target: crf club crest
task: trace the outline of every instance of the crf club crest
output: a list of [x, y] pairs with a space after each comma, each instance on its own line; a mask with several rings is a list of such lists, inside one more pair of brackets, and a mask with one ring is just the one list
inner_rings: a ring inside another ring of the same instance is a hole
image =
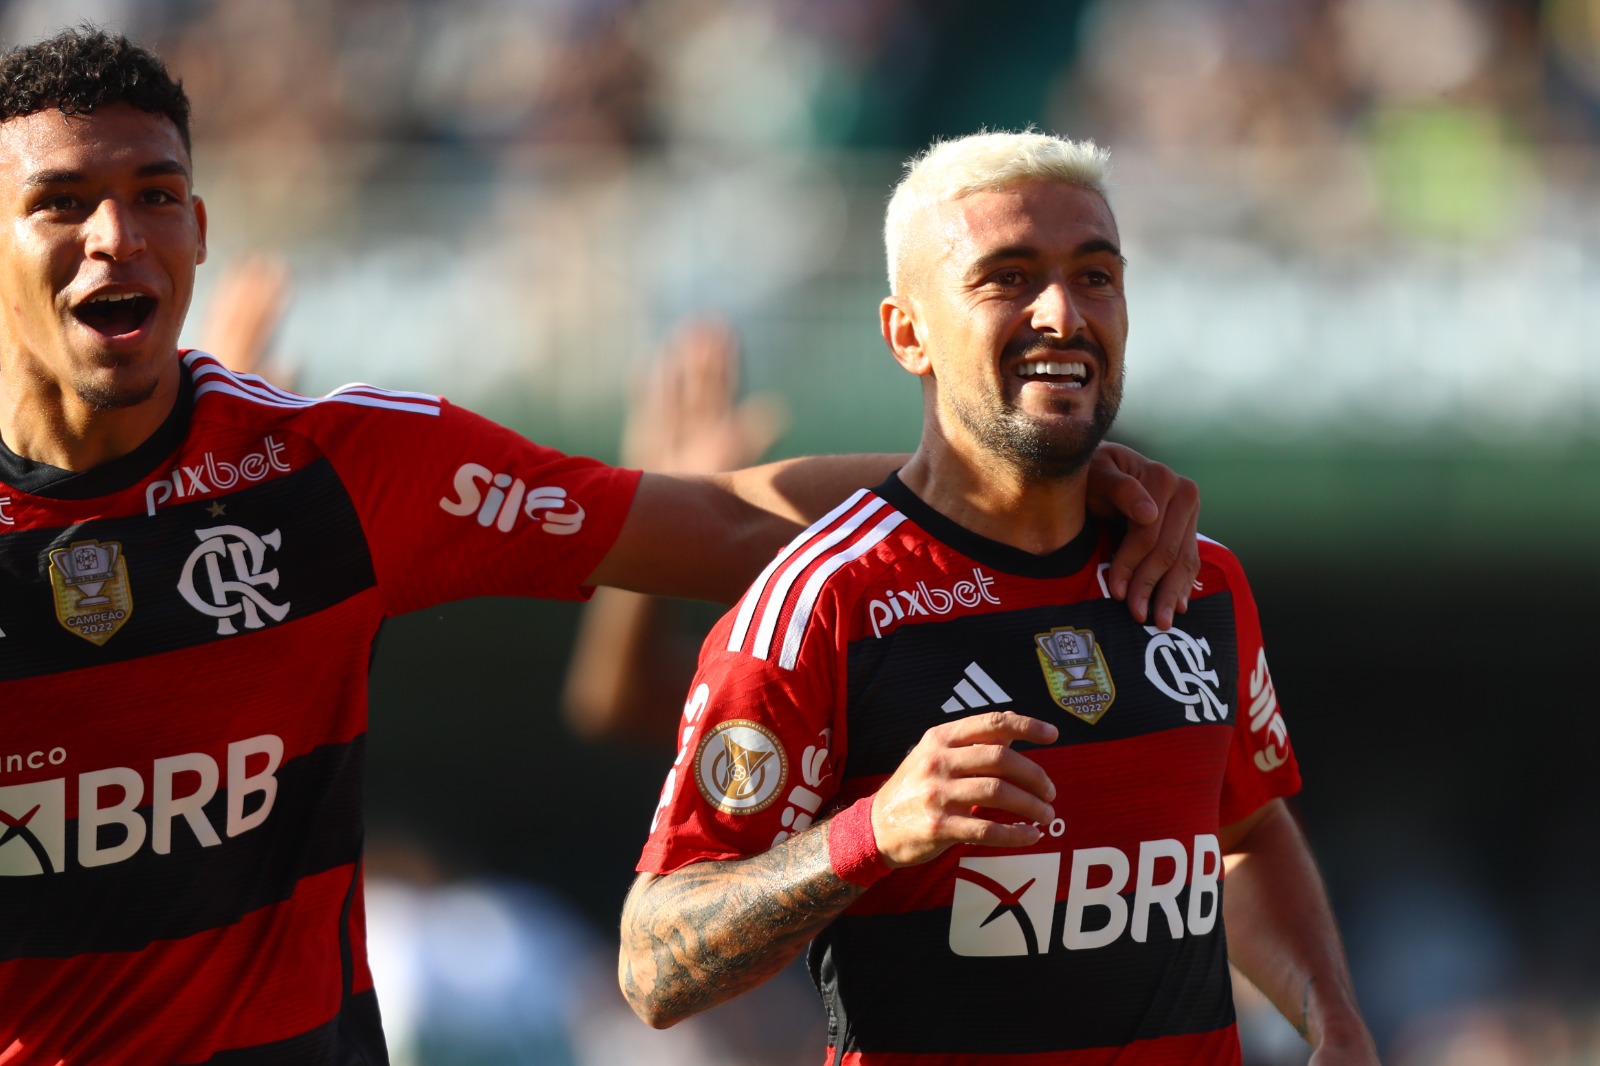
[[1055, 627], [1048, 632], [1035, 635], [1037, 653], [1050, 693], [1059, 707], [1089, 724], [1095, 724], [1110, 708], [1117, 694], [1103, 654], [1092, 630], [1083, 630], [1071, 627]]
[[49, 551], [49, 571], [58, 621], [70, 632], [97, 645], [103, 645], [122, 628], [132, 614], [133, 604], [124, 553], [120, 542], [89, 540], [73, 541], [69, 546]]

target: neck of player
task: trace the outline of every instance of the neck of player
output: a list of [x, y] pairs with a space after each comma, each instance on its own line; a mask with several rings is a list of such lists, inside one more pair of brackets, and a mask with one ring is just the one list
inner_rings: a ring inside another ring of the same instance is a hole
[[918, 450], [899, 473], [902, 482], [924, 502], [968, 530], [985, 538], [1041, 556], [1060, 549], [1082, 532], [1086, 519], [1086, 470], [1059, 479], [1029, 476], [1002, 459], [986, 454], [960, 452], [925, 434]]
[[130, 453], [151, 437], [171, 413], [178, 397], [180, 365], [176, 357], [161, 372], [148, 397], [124, 407], [103, 407], [87, 401], [69, 384], [14, 361], [0, 369], [0, 438], [11, 451], [24, 459], [75, 472], [87, 470]]

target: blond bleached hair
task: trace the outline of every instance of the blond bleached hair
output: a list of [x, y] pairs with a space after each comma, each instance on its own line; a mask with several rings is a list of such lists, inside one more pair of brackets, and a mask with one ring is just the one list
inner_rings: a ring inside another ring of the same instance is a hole
[[1022, 131], [982, 131], [952, 140], [938, 140], [905, 163], [905, 174], [887, 203], [884, 231], [890, 292], [897, 292], [909, 228], [914, 217], [925, 207], [986, 191], [995, 191], [1025, 184], [1048, 183], [1082, 186], [1109, 200], [1107, 192], [1110, 170], [1110, 152], [1089, 140], [1073, 141], [1029, 129]]

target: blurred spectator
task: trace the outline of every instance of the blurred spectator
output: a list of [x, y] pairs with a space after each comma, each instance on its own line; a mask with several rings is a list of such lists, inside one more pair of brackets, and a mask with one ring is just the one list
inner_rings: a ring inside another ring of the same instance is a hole
[[[586, 609], [573, 650], [563, 696], [567, 722], [579, 735], [648, 745], [665, 753], [672, 751], [683, 700], [695, 668], [699, 640], [716, 617], [686, 628], [668, 600], [600, 587]], [[731, 470], [757, 461], [782, 432], [787, 418], [778, 398], [762, 394], [738, 402], [738, 348], [728, 324], [712, 319], [685, 324], [649, 369], [643, 386], [635, 390], [621, 448], [622, 464], [671, 474]]]

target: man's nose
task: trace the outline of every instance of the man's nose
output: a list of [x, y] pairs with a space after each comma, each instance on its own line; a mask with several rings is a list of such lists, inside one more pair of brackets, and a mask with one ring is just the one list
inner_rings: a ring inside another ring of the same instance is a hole
[[1083, 327], [1084, 321], [1077, 308], [1069, 287], [1063, 279], [1052, 279], [1039, 290], [1031, 310], [1031, 324], [1036, 331], [1055, 335], [1064, 338], [1074, 335]]
[[101, 200], [87, 221], [86, 250], [91, 257], [114, 261], [124, 260], [142, 251], [145, 246], [145, 240], [132, 211], [113, 197], [108, 197]]

